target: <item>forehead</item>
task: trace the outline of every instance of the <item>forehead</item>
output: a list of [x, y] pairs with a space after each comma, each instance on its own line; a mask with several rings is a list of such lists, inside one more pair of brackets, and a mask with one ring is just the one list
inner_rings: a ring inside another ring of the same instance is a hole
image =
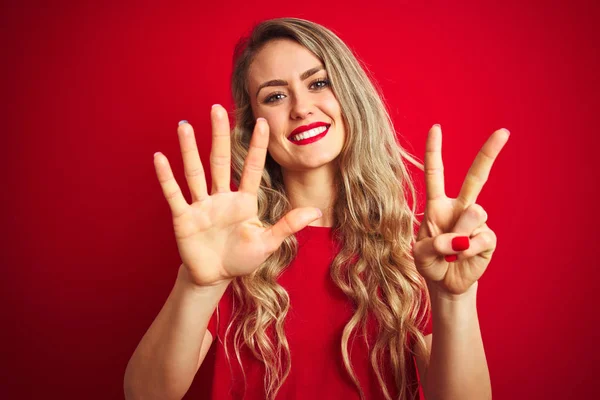
[[249, 82], [251, 86], [257, 86], [266, 81], [274, 79], [281, 79], [286, 80], [299, 77], [300, 74], [309, 69], [317, 66], [322, 65], [321, 61], [310, 51], [295, 41], [287, 39], [277, 39], [266, 44], [258, 53], [255, 57], [249, 68], [248, 75]]

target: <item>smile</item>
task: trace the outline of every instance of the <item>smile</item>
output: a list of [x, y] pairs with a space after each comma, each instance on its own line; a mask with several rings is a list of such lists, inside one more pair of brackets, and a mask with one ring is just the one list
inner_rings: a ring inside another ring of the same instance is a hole
[[291, 142], [297, 145], [305, 145], [316, 142], [324, 137], [327, 133], [329, 129], [330, 125], [328, 126], [322, 126], [308, 130], [299, 134], [293, 135], [288, 138]]

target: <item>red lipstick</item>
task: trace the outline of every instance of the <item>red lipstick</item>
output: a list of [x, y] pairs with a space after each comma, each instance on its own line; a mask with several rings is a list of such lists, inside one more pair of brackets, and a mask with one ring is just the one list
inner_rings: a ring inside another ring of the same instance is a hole
[[322, 126], [327, 126], [331, 125], [323, 122], [315, 122], [310, 124], [298, 127], [291, 132], [288, 136], [288, 139], [293, 136], [308, 130]]
[[[295, 129], [288, 137], [289, 141], [296, 145], [305, 145], [313, 143], [323, 138], [328, 132], [331, 125], [323, 122], [317, 122], [302, 126]], [[299, 134], [319, 127], [325, 127], [324, 131], [315, 136], [299, 140], [291, 140], [294, 136]]]

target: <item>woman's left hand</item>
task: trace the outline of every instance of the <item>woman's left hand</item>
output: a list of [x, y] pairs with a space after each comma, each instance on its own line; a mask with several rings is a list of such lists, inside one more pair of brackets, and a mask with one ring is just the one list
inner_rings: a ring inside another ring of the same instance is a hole
[[430, 130], [427, 138], [425, 159], [426, 201], [424, 216], [417, 235], [417, 240], [413, 248], [413, 254], [418, 271], [427, 281], [429, 285], [434, 284], [437, 290], [451, 296], [464, 294], [485, 272], [496, 246], [496, 235], [486, 224], [487, 214], [483, 208], [475, 202], [488, 178], [493, 162], [509, 138], [509, 130], [502, 129], [495, 131], [486, 142], [476, 157], [468, 173], [457, 198], [448, 198], [445, 193], [443, 164], [441, 152], [442, 144], [442, 133], [439, 125], [434, 125]]

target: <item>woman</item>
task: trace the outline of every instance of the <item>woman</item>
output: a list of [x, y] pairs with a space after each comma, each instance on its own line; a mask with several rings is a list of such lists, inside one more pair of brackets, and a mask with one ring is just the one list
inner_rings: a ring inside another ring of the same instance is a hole
[[[491, 385], [477, 317], [476, 302], [477, 282], [489, 264], [497, 239], [486, 224], [487, 214], [476, 201], [496, 157], [508, 139], [508, 130], [495, 131], [478, 154], [456, 199], [446, 198], [441, 155], [441, 128], [435, 124], [428, 134], [425, 159], [426, 207], [422, 224], [415, 219], [415, 191], [404, 160], [422, 168], [398, 143], [382, 99], [350, 50], [335, 34], [320, 25], [300, 19], [284, 18], [262, 22], [236, 50], [231, 84], [236, 107], [236, 125], [231, 135], [226, 111], [216, 104], [212, 109], [213, 140], [210, 161], [212, 188], [209, 196], [191, 125], [182, 120], [178, 132], [192, 204], [188, 206], [173, 176], [166, 157], [156, 152], [154, 161], [157, 175], [172, 212], [176, 237], [182, 261], [173, 291], [131, 358], [125, 376], [126, 398], [182, 398], [196, 375], [213, 398], [325, 398], [412, 399], [419, 395], [414, 360], [426, 399], [490, 399]], [[230, 191], [230, 165], [238, 191]], [[407, 204], [409, 192], [413, 200], [412, 208]]]

